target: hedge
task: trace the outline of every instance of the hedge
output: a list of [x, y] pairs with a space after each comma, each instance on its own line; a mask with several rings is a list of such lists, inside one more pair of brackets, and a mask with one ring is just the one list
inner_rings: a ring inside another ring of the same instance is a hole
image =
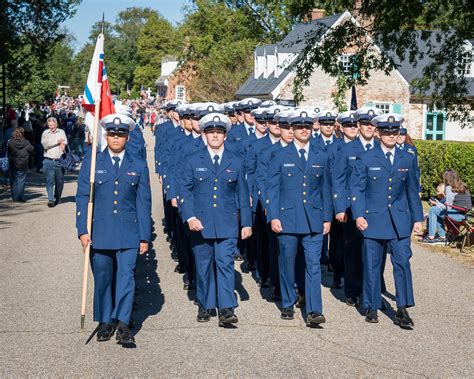
[[443, 170], [450, 169], [456, 170], [460, 174], [461, 178], [467, 185], [472, 195], [474, 195], [474, 143], [464, 142], [436, 141], [415, 140], [414, 142], [418, 152], [418, 157], [421, 174], [421, 182], [424, 197], [434, 196], [436, 192], [436, 186], [441, 182]]

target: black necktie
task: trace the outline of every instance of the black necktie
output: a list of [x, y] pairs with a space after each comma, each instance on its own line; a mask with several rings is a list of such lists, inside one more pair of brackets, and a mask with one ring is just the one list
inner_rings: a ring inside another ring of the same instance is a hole
[[305, 156], [306, 150], [304, 149], [300, 149], [299, 151], [300, 155], [300, 159], [302, 163], [302, 166], [305, 167], [306, 165], [306, 161]]
[[327, 145], [331, 144], [331, 140], [327, 140], [325, 141], [326, 145]]
[[115, 175], [118, 175], [119, 171], [119, 167], [120, 159], [118, 156], [115, 156], [111, 159], [113, 159], [114, 163], [113, 165], [115, 170]]
[[367, 144], [366, 144], [365, 148], [366, 146], [366, 150], [370, 150], [372, 147], [373, 146], [369, 143]]
[[251, 136], [254, 132], [254, 131], [253, 127], [249, 127], [249, 133]]
[[388, 152], [385, 154], [387, 159], [390, 164], [391, 166], [392, 164], [391, 159], [392, 153], [390, 152]]
[[219, 167], [219, 157], [220, 156], [216, 155], [214, 157], [214, 165], [213, 163], [215, 171], [217, 171]]

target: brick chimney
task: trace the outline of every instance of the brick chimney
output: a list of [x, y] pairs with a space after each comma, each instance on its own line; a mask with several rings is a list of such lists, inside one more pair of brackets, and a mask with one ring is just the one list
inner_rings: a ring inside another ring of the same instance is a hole
[[324, 17], [326, 11], [323, 9], [314, 8], [311, 12], [311, 21], [315, 21], [316, 20]]

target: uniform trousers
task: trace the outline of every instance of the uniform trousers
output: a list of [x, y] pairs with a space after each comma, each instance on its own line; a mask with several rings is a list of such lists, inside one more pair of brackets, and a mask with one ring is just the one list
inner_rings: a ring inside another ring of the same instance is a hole
[[277, 236], [278, 235], [271, 230], [271, 224], [267, 224], [268, 248], [270, 263], [270, 277], [271, 283], [274, 287], [275, 292], [279, 294], [280, 292], [279, 264], [278, 260], [279, 252], [279, 246]]
[[257, 263], [257, 280], [265, 282], [269, 279], [270, 273], [270, 258], [269, 253], [268, 240], [266, 230], [266, 222], [265, 217], [262, 206], [260, 202], [258, 202], [257, 208], [256, 212], [252, 214], [253, 218], [253, 234]]
[[234, 254], [237, 242], [237, 238], [216, 239], [205, 239], [200, 232], [191, 232], [191, 244], [195, 262], [195, 268], [196, 296], [201, 306], [208, 310], [217, 308], [221, 309], [228, 308], [234, 308], [238, 306], [234, 290], [235, 288]]
[[412, 275], [409, 261], [412, 254], [410, 245], [411, 241], [409, 236], [405, 238], [395, 238], [386, 240], [382, 239], [376, 239], [364, 238], [363, 243], [363, 307], [369, 309], [378, 309], [382, 307], [381, 288], [382, 265], [384, 254], [385, 245], [388, 245], [390, 249], [390, 255], [393, 267], [393, 271], [396, 293], [396, 301], [397, 307], [410, 307], [415, 305], [414, 300], [412, 280]]
[[279, 250], [279, 261], [282, 304], [282, 308], [288, 308], [293, 306], [297, 299], [295, 288], [295, 270], [298, 248], [298, 244], [301, 243], [304, 250], [305, 270], [304, 281], [306, 305], [306, 312], [322, 312], [321, 285], [321, 270], [320, 261], [323, 238], [323, 233], [314, 233], [310, 234], [278, 234]]
[[133, 247], [132, 249], [110, 250], [105, 250], [93, 249], [91, 257], [91, 265], [94, 277], [94, 320], [103, 323], [109, 323], [116, 319], [128, 325], [131, 317], [135, 287], [134, 271], [136, 264], [138, 249]]
[[338, 247], [342, 250], [344, 277], [344, 291], [346, 298], [351, 297], [351, 298], [360, 297], [362, 293], [363, 270], [362, 263], [362, 235], [356, 226], [355, 221], [350, 218], [346, 223], [341, 223], [341, 242]]

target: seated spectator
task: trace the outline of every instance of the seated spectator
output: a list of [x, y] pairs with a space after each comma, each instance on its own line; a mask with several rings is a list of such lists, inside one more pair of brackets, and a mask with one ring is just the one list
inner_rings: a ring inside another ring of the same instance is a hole
[[456, 209], [452, 208], [453, 205], [465, 209], [472, 209], [471, 197], [466, 185], [462, 181], [456, 171], [452, 170], [447, 170], [443, 175], [443, 180], [445, 185], [444, 198], [444, 202], [434, 198], [430, 199], [431, 208], [430, 208], [428, 216], [428, 235], [421, 241], [423, 242], [433, 244], [446, 244], [446, 235], [444, 227], [444, 217], [447, 216], [456, 221], [462, 221], [465, 217], [464, 212]]

